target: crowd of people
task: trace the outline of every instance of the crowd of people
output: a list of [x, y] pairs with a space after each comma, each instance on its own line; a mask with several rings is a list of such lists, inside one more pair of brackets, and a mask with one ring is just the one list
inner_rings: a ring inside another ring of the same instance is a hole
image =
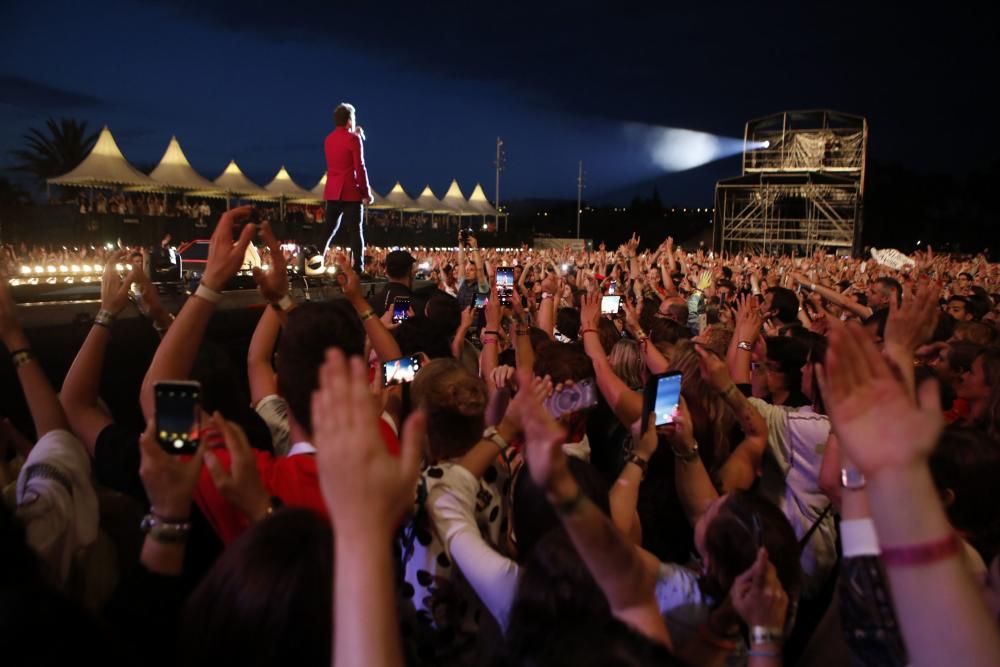
[[144, 215], [157, 216], [184, 217], [195, 219], [206, 219], [212, 216], [212, 206], [205, 200], [188, 202], [186, 199], [166, 198], [161, 194], [153, 193], [137, 193], [92, 191], [90, 192], [81, 192], [74, 197], [64, 202], [73, 205], [78, 208], [80, 214]]
[[[388, 281], [370, 298], [345, 256], [332, 257], [343, 298], [295, 303], [289, 289], [288, 256], [268, 223], [246, 224], [248, 207], [224, 212], [215, 229], [200, 284], [176, 314], [166, 312], [140, 265], [121, 277], [122, 250], [106, 257], [99, 311], [57, 394], [45, 376], [4, 280], [0, 280], [0, 333], [34, 422], [34, 433], [18, 433], [4, 420], [0, 469], [6, 501], [0, 513], [0, 655], [6, 665], [92, 660], [106, 664], [401, 665], [1000, 665], [1000, 506], [992, 493], [1000, 474], [1000, 267], [984, 258], [873, 253], [872, 257], [724, 255], [632, 240], [615, 250], [481, 249], [462, 236], [454, 248], [368, 249], [364, 271]], [[114, 320], [129, 303], [128, 290], [139, 291], [161, 339], [132, 401], [146, 428], [131, 427], [132, 415], [110, 413], [100, 394], [109, 346], [119, 344]], [[245, 397], [205, 335], [228, 280], [241, 269], [253, 241], [263, 245], [254, 278], [266, 302], [244, 360], [250, 395]], [[177, 407], [167, 391], [194, 398], [191, 451], [172, 454]], [[679, 396], [666, 419], [647, 400], [665, 377], [680, 380]], [[382, 366], [404, 367], [412, 369], [412, 381], [384, 386]], [[498, 276], [512, 274], [513, 293], [497, 293]]]

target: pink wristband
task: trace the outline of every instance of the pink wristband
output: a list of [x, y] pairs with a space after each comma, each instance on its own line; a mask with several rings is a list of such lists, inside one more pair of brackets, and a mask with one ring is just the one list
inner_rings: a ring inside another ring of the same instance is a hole
[[956, 534], [952, 533], [946, 537], [936, 540], [917, 544], [894, 547], [881, 547], [881, 559], [886, 566], [896, 566], [901, 567], [925, 565], [949, 558], [959, 552], [962, 543]]

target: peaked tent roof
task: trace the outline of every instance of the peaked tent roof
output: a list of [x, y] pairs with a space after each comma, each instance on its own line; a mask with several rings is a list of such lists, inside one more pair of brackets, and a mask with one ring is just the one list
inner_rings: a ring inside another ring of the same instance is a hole
[[433, 214], [448, 214], [452, 212], [449, 208], [444, 205], [434, 194], [428, 184], [416, 200], [416, 204], [425, 212]]
[[479, 211], [472, 208], [463, 195], [459, 186], [457, 180], [453, 180], [448, 191], [442, 199], [442, 203], [452, 213], [456, 213], [460, 215], [480, 215]]
[[273, 179], [264, 188], [268, 193], [279, 198], [292, 199], [312, 198], [312, 194], [299, 186], [292, 180], [284, 165], [283, 164]]
[[422, 211], [421, 207], [411, 198], [407, 194], [399, 182], [397, 181], [393, 188], [385, 197], [382, 203], [375, 205], [381, 208], [388, 208], [412, 212], [418, 212]]
[[497, 211], [489, 201], [484, 192], [481, 185], [477, 183], [468, 201], [469, 205], [478, 212], [483, 215], [494, 216], [498, 215]]
[[223, 192], [236, 195], [246, 195], [261, 196], [268, 197], [269, 193], [246, 177], [234, 160], [231, 160], [223, 172], [214, 182], [214, 189], [223, 191]]
[[109, 130], [105, 124], [92, 150], [82, 162], [68, 173], [49, 179], [48, 183], [60, 185], [84, 187], [111, 187], [117, 185], [139, 186], [154, 189], [161, 187], [160, 183], [139, 171], [126, 160]]
[[162, 158], [156, 168], [150, 173], [150, 177], [164, 186], [181, 190], [204, 190], [209, 191], [215, 189], [215, 185], [196, 172], [188, 161], [175, 136], [170, 141]]

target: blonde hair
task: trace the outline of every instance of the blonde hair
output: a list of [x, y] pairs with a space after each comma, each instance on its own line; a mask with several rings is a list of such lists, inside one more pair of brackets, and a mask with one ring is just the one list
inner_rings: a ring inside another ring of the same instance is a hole
[[608, 359], [614, 373], [631, 389], [639, 390], [643, 387], [642, 373], [643, 361], [640, 354], [639, 346], [634, 340], [622, 339], [615, 343], [611, 350]]
[[682, 394], [692, 415], [693, 424], [696, 440], [707, 454], [705, 463], [711, 474], [717, 471], [729, 456], [731, 447], [728, 435], [737, 421], [723, 399], [703, 381], [700, 369], [700, 360], [695, 349], [695, 344], [688, 340], [683, 340], [674, 345], [670, 361], [670, 370], [683, 372]]

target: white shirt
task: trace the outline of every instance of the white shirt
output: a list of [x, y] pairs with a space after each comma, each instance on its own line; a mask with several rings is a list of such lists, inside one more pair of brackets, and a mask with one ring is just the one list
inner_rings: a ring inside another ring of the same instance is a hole
[[[757, 398], [748, 398], [750, 402], [764, 418], [768, 428], [768, 450], [772, 456], [765, 456], [760, 487], [762, 495], [777, 505], [787, 517], [796, 535], [800, 539], [807, 533], [829, 504], [829, 500], [819, 487], [819, 476], [823, 453], [830, 431], [829, 417], [817, 413], [809, 406], [796, 409], [782, 406], [775, 406]], [[828, 512], [803, 549], [800, 560], [803, 571], [803, 597], [810, 598], [817, 593], [836, 562], [836, 530], [832, 514]]]

